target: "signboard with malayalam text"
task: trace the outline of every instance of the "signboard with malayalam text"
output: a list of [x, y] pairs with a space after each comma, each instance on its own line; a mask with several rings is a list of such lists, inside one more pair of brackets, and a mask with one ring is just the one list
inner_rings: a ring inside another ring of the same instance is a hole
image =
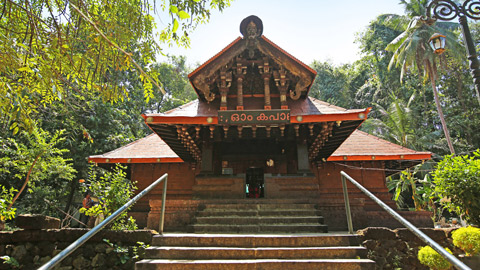
[[266, 124], [273, 124], [290, 123], [290, 110], [227, 110], [223, 111], [218, 111], [218, 123], [221, 124], [231, 125], [240, 124], [253, 124], [257, 125]]

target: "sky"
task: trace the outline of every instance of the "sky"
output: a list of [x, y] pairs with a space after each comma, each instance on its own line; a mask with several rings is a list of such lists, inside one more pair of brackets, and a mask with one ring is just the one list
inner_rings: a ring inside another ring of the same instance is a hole
[[[185, 55], [189, 65], [195, 66], [205, 62], [241, 35], [239, 30], [239, 26], [242, 20], [251, 15], [257, 15], [263, 22], [263, 35], [306, 64], [311, 64], [314, 60], [323, 61], [328, 61], [336, 65], [351, 63], [360, 58], [358, 44], [354, 43], [357, 33], [361, 32], [366, 29], [370, 21], [374, 20], [378, 15], [387, 13], [404, 14], [403, 6], [399, 4], [399, 0], [249, 0], [236, 0], [227, 8], [223, 12], [213, 11], [210, 21], [206, 24], [199, 25], [190, 35], [191, 45], [189, 49], [169, 48], [164, 49], [165, 53], [176, 55]], [[157, 19], [157, 24], [160, 29], [166, 25]], [[160, 62], [165, 60], [160, 58]]]

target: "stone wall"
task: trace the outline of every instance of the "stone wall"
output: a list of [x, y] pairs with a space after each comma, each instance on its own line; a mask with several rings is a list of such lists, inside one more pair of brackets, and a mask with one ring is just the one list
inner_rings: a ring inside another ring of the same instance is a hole
[[[104, 230], [100, 232], [74, 252], [65, 258], [58, 267], [53, 269], [69, 270], [94, 269], [134, 269], [134, 263], [142, 258], [145, 246], [150, 244], [154, 231], [147, 230], [123, 231], [125, 232]], [[88, 231], [87, 229], [51, 229], [47, 230], [22, 230], [6, 232], [0, 232], [0, 257], [6, 255], [13, 258], [18, 261], [22, 269], [36, 269], [47, 262], [61, 251]], [[11, 265], [0, 263], [0, 269], [12, 269]], [[141, 245], [136, 242], [143, 242], [145, 245]]]
[[[420, 263], [417, 258], [418, 250], [426, 244], [411, 232], [407, 229], [403, 228], [394, 230], [382, 227], [372, 227], [357, 231], [361, 238], [362, 245], [366, 247], [368, 251], [368, 258], [376, 261], [376, 269], [403, 269], [416, 270], [414, 269], [428, 270], [428, 268]], [[420, 230], [443, 247], [447, 247], [457, 256], [463, 252], [454, 246], [451, 237], [451, 232], [457, 228], [439, 229], [425, 228]]]

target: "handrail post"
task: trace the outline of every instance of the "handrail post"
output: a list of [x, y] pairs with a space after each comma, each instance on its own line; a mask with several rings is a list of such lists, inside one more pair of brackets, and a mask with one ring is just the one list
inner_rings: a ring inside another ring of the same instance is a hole
[[168, 177], [166, 178], [165, 179], [162, 194], [162, 206], [160, 219], [159, 226], [159, 233], [162, 234], [163, 234], [164, 222], [165, 206], [166, 198], [167, 185]]
[[351, 212], [349, 200], [348, 193], [345, 176], [341, 175], [341, 178], [344, 196], [345, 205], [347, 221], [348, 226], [348, 230], [350, 234], [354, 234], [353, 229], [352, 217]]

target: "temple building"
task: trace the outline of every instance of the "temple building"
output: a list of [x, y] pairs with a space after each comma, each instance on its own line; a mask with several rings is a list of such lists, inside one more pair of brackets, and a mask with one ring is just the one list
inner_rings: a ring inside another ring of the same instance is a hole
[[[340, 172], [345, 171], [387, 204], [395, 206], [386, 186], [386, 177], [431, 158], [431, 153], [411, 150], [357, 130], [369, 114], [370, 108], [344, 109], [310, 97], [309, 92], [317, 73], [264, 36], [262, 21], [257, 17], [251, 16], [241, 21], [240, 30], [242, 35], [190, 74], [189, 79], [198, 96], [196, 100], [164, 113], [143, 115], [145, 122], [154, 133], [111, 152], [90, 157], [89, 161], [101, 164], [120, 163], [128, 165], [131, 180], [137, 182], [139, 192], [164, 174], [168, 173], [165, 231], [198, 231], [198, 214], [210, 206], [214, 208], [221, 204], [237, 209], [236, 205], [268, 205], [275, 210], [293, 205], [313, 204], [330, 231], [346, 229], [346, 222]], [[398, 226], [395, 222], [351, 185], [349, 188], [355, 227], [380, 226]], [[129, 214], [135, 217], [140, 227], [157, 228], [161, 204], [162, 187], [158, 187], [135, 205]], [[431, 221], [427, 213], [401, 212], [406, 218], [423, 226]], [[322, 231], [328, 231], [324, 225]]]

